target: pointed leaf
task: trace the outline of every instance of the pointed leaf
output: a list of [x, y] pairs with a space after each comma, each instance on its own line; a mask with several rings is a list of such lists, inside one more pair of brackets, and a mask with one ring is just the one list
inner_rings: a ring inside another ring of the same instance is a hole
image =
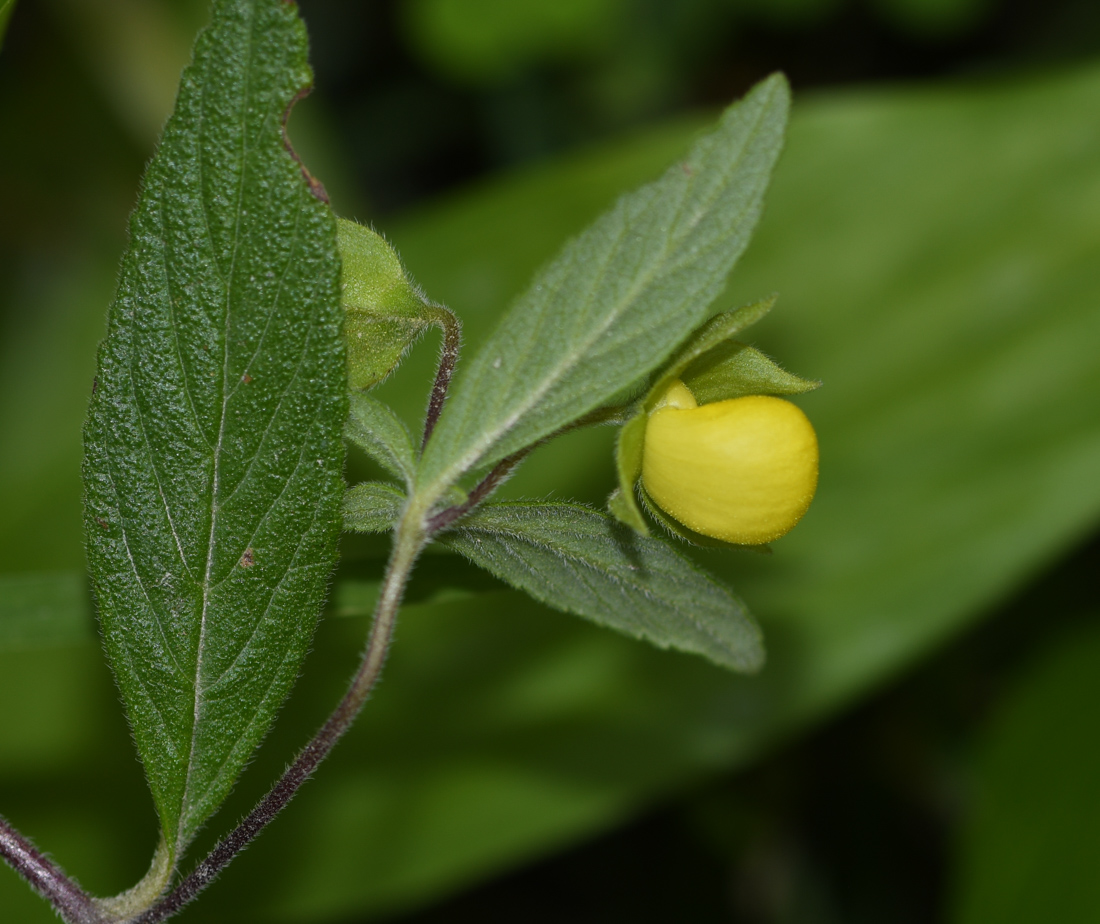
[[714, 316], [699, 327], [656, 379], [646, 396], [644, 404], [647, 410], [652, 411], [675, 379], [681, 378], [685, 370], [714, 350], [722, 347], [735, 335], [764, 317], [774, 306], [776, 299], [774, 295], [757, 302]]
[[289, 106], [310, 82], [305, 31], [293, 5], [279, 0], [218, 0], [210, 27], [201, 34], [158, 152], [148, 167], [103, 345], [85, 433], [85, 531], [105, 645], [119, 683], [168, 844], [178, 852], [223, 800], [289, 691], [310, 641], [335, 557], [340, 521], [346, 385], [334, 219], [286, 146], [281, 125]]
[[698, 140], [684, 161], [672, 166], [661, 179], [625, 197], [566, 247], [538, 276], [463, 373], [425, 451], [419, 483], [441, 488], [474, 466], [487, 466], [550, 434], [597, 407], [661, 363], [704, 317], [749, 239], [761, 210], [763, 195], [782, 142], [790, 95], [783, 76], [776, 75], [758, 85], [744, 100], [728, 109], [713, 132]]
[[350, 401], [350, 414], [345, 433], [348, 438], [388, 471], [409, 484], [414, 480], [416, 468], [416, 452], [411, 435], [404, 423], [388, 405], [369, 394], [352, 394]]
[[344, 526], [347, 530], [359, 532], [389, 532], [400, 518], [407, 496], [396, 486], [380, 482], [366, 482], [354, 486], [346, 492], [344, 504]]
[[377, 232], [351, 221], [338, 219], [338, 247], [342, 260], [342, 302], [346, 313], [345, 332], [348, 348], [349, 386], [355, 390], [368, 389], [385, 379], [399, 363], [408, 349], [434, 320], [424, 312], [431, 305], [409, 278], [395, 250]]
[[764, 654], [760, 632], [743, 603], [720, 583], [662, 541], [639, 536], [602, 514], [578, 504], [517, 503], [485, 504], [463, 520], [454, 531], [440, 536], [438, 540], [541, 602], [587, 618], [599, 624], [659, 646], [700, 654], [725, 667], [740, 671], [755, 671], [763, 664]]
[[683, 372], [681, 377], [700, 405], [750, 395], [789, 395], [805, 393], [820, 387], [820, 382], [803, 379], [786, 371], [760, 351], [743, 343], [729, 341], [704, 355]]

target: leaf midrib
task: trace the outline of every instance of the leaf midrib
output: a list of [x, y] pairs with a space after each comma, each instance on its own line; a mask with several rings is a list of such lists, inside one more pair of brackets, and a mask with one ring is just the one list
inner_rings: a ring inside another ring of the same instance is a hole
[[[175, 841], [178, 846], [183, 840], [187, 806], [190, 802], [196, 759], [197, 730], [203, 703], [201, 679], [214, 559], [215, 542], [219, 510], [218, 495], [221, 473], [221, 459], [229, 398], [229, 363], [232, 284], [239, 250], [242, 210], [248, 170], [248, 128], [257, 17], [255, 7], [250, 7], [251, 17], [249, 22], [247, 52], [245, 56], [243, 103], [241, 113], [241, 166], [233, 240], [233, 249], [227, 272], [218, 271], [225, 293], [225, 319], [223, 327], [223, 369], [219, 429], [214, 448], [210, 511], [210, 528], [202, 590], [203, 598], [193, 683], [194, 697], [190, 746], [184, 788], [180, 802]], [[214, 238], [211, 229], [206, 193], [206, 167], [203, 149], [200, 142], [197, 146], [197, 161], [201, 210], [208, 237], [213, 248]], [[206, 119], [208, 80], [204, 80], [200, 100], [197, 136], [201, 140]], [[219, 266], [215, 254], [213, 264]]]

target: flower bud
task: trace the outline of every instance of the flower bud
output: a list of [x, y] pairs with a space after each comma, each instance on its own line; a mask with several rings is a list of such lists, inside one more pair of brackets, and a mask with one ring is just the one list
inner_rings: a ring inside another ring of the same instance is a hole
[[642, 464], [642, 483], [650, 498], [666, 512], [694, 532], [731, 543], [749, 545], [767, 543], [784, 535], [799, 521], [810, 505], [818, 479], [818, 444], [812, 424], [797, 406], [780, 398], [758, 394], [698, 406], [690, 390], [678, 380], [673, 383], [650, 415], [646, 431]]

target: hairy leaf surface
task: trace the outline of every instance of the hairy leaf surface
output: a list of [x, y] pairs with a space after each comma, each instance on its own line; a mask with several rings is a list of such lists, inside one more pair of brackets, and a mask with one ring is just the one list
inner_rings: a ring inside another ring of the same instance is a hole
[[346, 436], [385, 469], [408, 483], [415, 479], [416, 453], [411, 434], [404, 423], [389, 406], [367, 394], [360, 393], [351, 396], [351, 411], [346, 430]]
[[311, 82], [304, 28], [292, 5], [278, 0], [218, 0], [211, 26], [201, 35], [159, 150], [148, 167], [99, 360], [98, 377], [85, 430], [85, 530], [105, 646], [118, 680], [168, 844], [180, 849], [223, 800], [291, 687], [311, 638], [336, 553], [342, 491], [343, 429], [347, 408], [334, 217], [285, 145], [282, 126], [290, 104]]
[[778, 74], [766, 80], [724, 114], [715, 130], [698, 140], [685, 159], [669, 168], [661, 179], [626, 196], [565, 248], [537, 277], [475, 357], [456, 387], [424, 454], [420, 484], [448, 483], [473, 466], [487, 466], [550, 434], [603, 403], [661, 363], [704, 318], [748, 241], [760, 213], [763, 196], [781, 146], [790, 99], [786, 81]]
[[348, 351], [349, 385], [354, 390], [371, 388], [387, 377], [396, 367], [412, 344], [432, 322], [427, 300], [408, 277], [396, 252], [377, 232], [345, 219], [337, 219], [337, 239], [342, 261], [342, 300], [345, 311], [345, 333]]
[[438, 539], [478, 565], [542, 602], [659, 646], [700, 654], [721, 665], [738, 671], [755, 671], [763, 664], [764, 654], [760, 632], [743, 603], [727, 588], [662, 541], [639, 536], [606, 515], [579, 505], [513, 502], [484, 505], [462, 520], [455, 530]]
[[355, 485], [346, 492], [344, 506], [344, 525], [346, 529], [358, 532], [386, 532], [392, 528], [400, 517], [406, 498], [405, 494], [393, 485], [380, 482], [365, 482]]

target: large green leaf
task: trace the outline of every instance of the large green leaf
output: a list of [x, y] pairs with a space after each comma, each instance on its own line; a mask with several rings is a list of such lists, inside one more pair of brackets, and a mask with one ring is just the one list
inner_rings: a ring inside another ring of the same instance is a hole
[[759, 217], [765, 190], [782, 143], [790, 97], [786, 81], [776, 74], [725, 113], [716, 129], [698, 140], [684, 160], [670, 167], [661, 179], [625, 197], [564, 249], [536, 278], [460, 376], [424, 454], [419, 480], [423, 486], [446, 486], [471, 467], [489, 465], [550, 434], [612, 398], [665, 359], [706, 314], [748, 241]]
[[663, 647], [700, 654], [725, 667], [742, 671], [757, 671], [765, 661], [761, 636], [744, 605], [729, 590], [662, 541], [636, 535], [606, 515], [576, 504], [506, 502], [483, 506], [462, 520], [453, 531], [442, 535], [439, 541], [541, 602], [587, 618], [596, 623]]
[[17, 649], [88, 642], [92, 636], [85, 581], [82, 575], [73, 572], [38, 574], [0, 575], [0, 649]]
[[1093, 627], [1060, 640], [1054, 649], [1045, 653], [1009, 694], [980, 746], [971, 816], [964, 820], [952, 919], [960, 924], [1041, 924], [1049, 921], [1100, 922], [1100, 876], [1096, 867], [1100, 853], [1100, 739], [1096, 732], [1096, 714], [1100, 696], [1100, 633]]
[[279, 0], [221, 0], [183, 78], [176, 108], [146, 176], [99, 360], [98, 378], [85, 431], [86, 527], [89, 559], [107, 651], [118, 680], [165, 833], [171, 846], [182, 847], [224, 799], [294, 681], [310, 640], [334, 559], [341, 496], [342, 430], [347, 409], [334, 220], [285, 146], [281, 123], [290, 104], [310, 81], [305, 31], [293, 7]]
[[3, 41], [11, 15], [14, 9], [15, 4], [15, 0], [0, 0], [0, 48], [2, 46]]

